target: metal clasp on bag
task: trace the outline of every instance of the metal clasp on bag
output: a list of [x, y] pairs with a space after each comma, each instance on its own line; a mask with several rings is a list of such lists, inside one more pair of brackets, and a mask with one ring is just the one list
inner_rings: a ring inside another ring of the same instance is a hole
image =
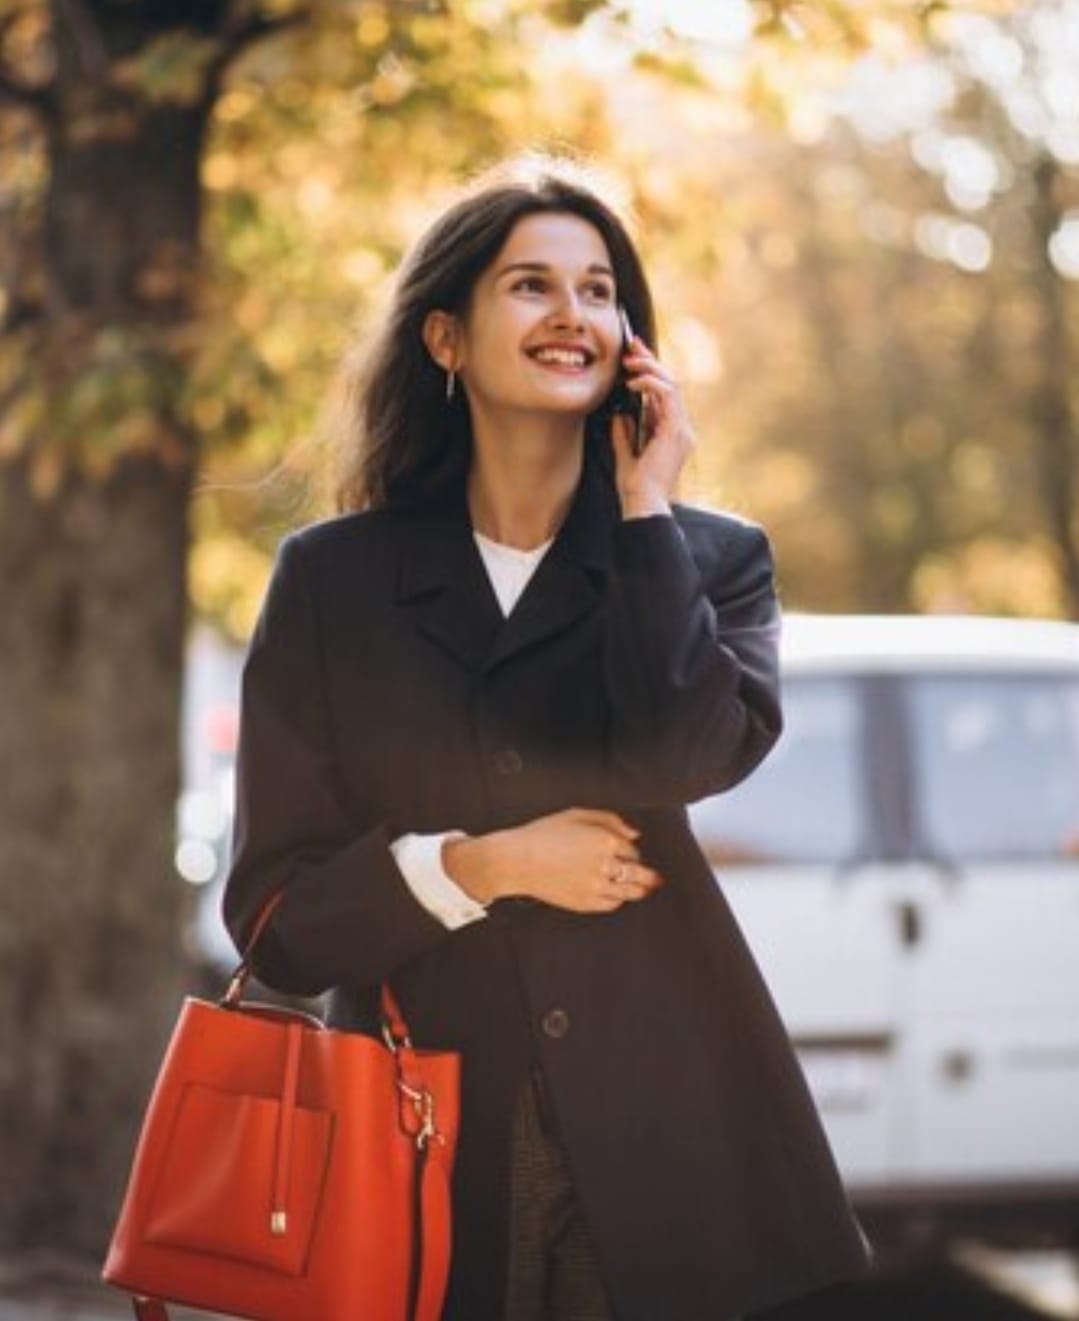
[[444, 1145], [446, 1139], [437, 1129], [435, 1123], [435, 1102], [433, 1094], [426, 1088], [417, 1090], [398, 1078], [397, 1085], [402, 1094], [411, 1102], [419, 1124], [419, 1128], [415, 1136], [416, 1147], [422, 1151], [433, 1138]]
[[411, 1054], [415, 1048], [407, 1031], [400, 1036], [395, 1035], [392, 1024], [384, 1018], [381, 1024], [381, 1031], [384, 1042], [394, 1056], [398, 1072], [396, 1082], [398, 1090], [410, 1102], [418, 1124], [415, 1140], [418, 1149], [422, 1152], [433, 1138], [444, 1145], [446, 1139], [437, 1129], [435, 1122], [435, 1097], [428, 1087], [414, 1088], [401, 1075], [401, 1052], [406, 1051]]
[[382, 1036], [388, 1048], [396, 1055], [401, 1047], [412, 1050], [413, 1046], [411, 1039], [407, 1034], [399, 1039], [394, 1036], [390, 1024], [384, 1020], [381, 1025]]
[[218, 1001], [219, 1008], [234, 1009], [238, 1006], [247, 982], [250, 976], [250, 971], [245, 961], [241, 962], [232, 975], [224, 993]]

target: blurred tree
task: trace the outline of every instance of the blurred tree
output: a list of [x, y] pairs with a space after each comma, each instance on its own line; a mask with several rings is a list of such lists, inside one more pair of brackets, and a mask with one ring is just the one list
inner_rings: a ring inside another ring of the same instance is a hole
[[711, 280], [700, 280], [701, 266], [663, 271], [666, 300], [711, 332], [713, 365], [698, 388], [701, 417], [717, 419], [715, 445], [703, 444], [697, 460], [698, 489], [703, 497], [732, 499], [766, 521], [777, 540], [787, 604], [819, 609], [941, 609], [1079, 615], [1074, 589], [1079, 513], [1073, 359], [1079, 312], [1079, 162], [1076, 4], [1054, 2], [1013, 12], [938, 15], [933, 46], [888, 57], [873, 50], [824, 88], [766, 52], [751, 75], [758, 112], [740, 131], [704, 139], [684, 163], [664, 218], [718, 252]]
[[[1079, 6], [1072, 0], [1052, 0], [994, 14], [956, 11], [936, 16], [933, 44], [920, 61], [922, 77], [934, 81], [937, 103], [931, 114], [903, 109], [901, 80], [876, 63], [874, 84], [852, 101], [849, 117], [864, 142], [860, 210], [863, 232], [874, 239], [876, 269], [901, 263], [909, 270], [904, 284], [877, 291], [881, 398], [889, 402], [866, 433], [890, 430], [885, 442], [906, 468], [878, 489], [918, 510], [903, 543], [908, 564], [898, 580], [900, 601], [1079, 615], [1079, 452], [1072, 367], [1078, 310], [1075, 208], [1079, 202], [1079, 83]], [[925, 448], [926, 425], [910, 430], [912, 398], [920, 399], [942, 440]], [[912, 304], [904, 291], [930, 284], [937, 292]], [[917, 366], [898, 392], [898, 369]], [[1040, 560], [1043, 570], [1032, 578], [1028, 566]]]
[[[933, 576], [941, 586], [949, 550], [958, 571], [952, 580], [960, 593], [971, 584], [969, 548], [995, 542], [1014, 551], [1017, 583], [1029, 582], [1020, 566], [1029, 551], [1041, 556], [1057, 583], [1049, 608], [1079, 617], [1079, 449], [1071, 369], [1078, 311], [1075, 208], [1079, 199], [1079, 103], [1079, 7], [1074, 0], [1048, 0], [995, 14], [954, 11], [936, 17], [933, 46], [922, 63], [940, 87], [940, 104], [929, 120], [902, 125], [902, 116], [862, 118], [878, 145], [890, 137], [930, 187], [908, 187], [908, 196], [922, 196], [916, 209], [892, 195], [890, 220], [906, 230], [902, 246], [942, 272], [937, 283], [950, 286], [946, 305], [970, 310], [950, 395], [964, 404], [965, 431], [957, 433], [948, 491], [949, 536], [937, 542]], [[1011, 609], [1043, 610], [1047, 602], [1015, 592]], [[995, 587], [986, 580], [977, 588], [983, 602]], [[998, 583], [1004, 557], [996, 556]]]

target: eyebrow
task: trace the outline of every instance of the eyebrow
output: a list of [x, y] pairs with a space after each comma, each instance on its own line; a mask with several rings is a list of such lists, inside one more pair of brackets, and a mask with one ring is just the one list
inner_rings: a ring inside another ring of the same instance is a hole
[[[505, 275], [515, 272], [523, 271], [543, 273], [549, 272], [552, 268], [549, 263], [534, 261], [517, 261], [509, 264], [500, 269], [495, 279], [500, 279]], [[614, 278], [614, 271], [609, 267], [600, 263], [592, 263], [586, 269], [586, 274], [602, 274]]]

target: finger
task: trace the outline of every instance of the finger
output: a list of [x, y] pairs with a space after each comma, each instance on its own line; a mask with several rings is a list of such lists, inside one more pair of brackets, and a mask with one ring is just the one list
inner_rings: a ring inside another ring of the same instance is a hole
[[628, 383], [630, 389], [642, 397], [645, 409], [646, 427], [649, 435], [653, 436], [661, 431], [674, 431], [687, 452], [695, 442], [677, 386], [665, 384], [657, 384], [654, 378], [639, 378]]
[[630, 352], [623, 356], [623, 364], [627, 372], [634, 375], [646, 372], [670, 383], [674, 383], [674, 375], [660, 363], [654, 356]]
[[626, 876], [626, 868], [640, 861], [640, 852], [634, 843], [624, 840], [620, 840], [613, 844], [600, 866], [601, 873], [606, 877], [617, 882], [619, 878]]
[[640, 830], [626, 821], [617, 813], [602, 809], [577, 808], [573, 809], [578, 819], [596, 825], [607, 828], [627, 840], [631, 841], [640, 835]]
[[653, 892], [650, 887], [635, 882], [622, 885], [620, 893], [620, 897], [623, 902], [635, 903], [646, 899]]
[[634, 866], [626, 877], [621, 881], [617, 887], [625, 899], [632, 901], [640, 901], [655, 892], [663, 883], [662, 877], [652, 869], [642, 866]]
[[606, 892], [609, 899], [617, 899], [618, 903], [639, 902], [648, 897], [652, 892], [652, 887], [636, 881], [631, 881], [618, 884]]
[[627, 858], [619, 857], [607, 862], [602, 869], [603, 877], [616, 887], [624, 886], [634, 883], [643, 869], [635, 858]]
[[620, 907], [626, 900], [626, 896], [617, 888], [607, 884], [602, 887], [591, 889], [575, 906], [577, 911], [584, 912], [611, 912]]
[[644, 393], [663, 398], [669, 397], [675, 394], [676, 387], [673, 381], [650, 371], [636, 373], [631, 377], [627, 377], [626, 384], [627, 388], [638, 393]]
[[662, 878], [655, 870], [639, 860], [623, 860], [619, 865], [618, 869], [612, 872], [612, 878], [615, 884], [631, 885], [644, 885], [651, 888], [662, 882]]
[[623, 355], [625, 357], [631, 356], [645, 359], [658, 363], [658, 356], [653, 348], [638, 335], [634, 335], [628, 344]]

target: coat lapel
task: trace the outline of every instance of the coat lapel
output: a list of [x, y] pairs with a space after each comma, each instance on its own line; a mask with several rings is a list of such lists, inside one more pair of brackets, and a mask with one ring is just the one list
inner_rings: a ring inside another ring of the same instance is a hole
[[473, 535], [464, 493], [449, 507], [403, 519], [403, 545], [398, 582], [398, 601], [414, 613], [417, 628], [474, 673], [485, 674], [523, 650], [539, 644], [570, 627], [599, 606], [604, 572], [609, 562], [611, 532], [619, 517], [617, 497], [595, 462], [587, 458], [568, 516], [508, 618], [503, 617]]
[[617, 499], [595, 464], [586, 460], [573, 504], [549, 551], [544, 556], [517, 603], [494, 640], [484, 667], [488, 671], [526, 648], [535, 647], [576, 624], [599, 607], [603, 594], [603, 580], [609, 564], [611, 532], [617, 517]]
[[406, 517], [402, 524], [403, 544], [398, 582], [398, 602], [412, 614], [417, 628], [474, 673], [480, 670], [504, 621], [472, 535], [466, 505]]

